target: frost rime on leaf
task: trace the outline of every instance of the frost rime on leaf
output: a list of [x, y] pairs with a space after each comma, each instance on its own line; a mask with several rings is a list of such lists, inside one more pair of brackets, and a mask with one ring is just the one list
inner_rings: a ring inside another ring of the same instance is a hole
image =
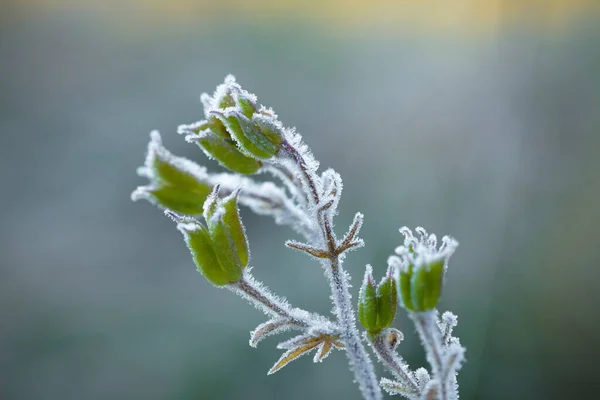
[[255, 330], [251, 332], [251, 338], [249, 343], [251, 347], [256, 347], [259, 342], [270, 336], [281, 333], [294, 328], [293, 320], [287, 319], [282, 318], [280, 319], [272, 319], [264, 323], [259, 325]]
[[316, 349], [318, 349], [313, 359], [314, 363], [321, 362], [329, 354], [334, 347], [340, 349], [344, 348], [344, 344], [339, 340], [339, 334], [330, 334], [322, 333], [317, 335], [315, 331], [312, 335], [311, 333], [297, 336], [287, 341], [281, 343], [276, 347], [287, 350], [269, 371], [268, 374], [273, 374], [294, 360]]

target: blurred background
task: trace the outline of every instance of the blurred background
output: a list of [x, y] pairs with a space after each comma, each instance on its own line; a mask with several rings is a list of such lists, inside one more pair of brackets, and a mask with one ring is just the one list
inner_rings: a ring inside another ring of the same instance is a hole
[[[357, 210], [367, 215], [362, 234], [368, 245], [348, 258], [346, 265], [353, 276], [355, 299], [365, 263], [372, 263], [378, 277], [384, 273], [387, 257], [402, 240], [398, 227], [422, 225], [438, 235], [451, 233], [462, 244], [453, 257], [441, 306], [460, 315], [456, 333], [467, 348], [467, 361], [459, 376], [463, 399], [589, 399], [600, 390], [598, 371], [600, 329], [599, 290], [600, 156], [600, 3], [594, 0], [312, 1], [142, 1], [0, 1], [0, 315], [0, 400], [100, 399], [360, 399], [341, 351], [316, 366], [306, 356], [269, 378], [265, 373], [280, 355], [273, 337], [254, 349], [248, 346], [249, 332], [265, 317], [229, 292], [213, 288], [196, 272], [180, 235], [171, 222], [147, 202], [131, 203], [129, 193], [144, 182], [134, 171], [143, 161], [149, 130], [160, 129], [167, 148], [216, 170], [220, 168], [175, 133], [177, 125], [202, 119], [199, 93], [212, 91], [228, 72], [279, 114], [285, 125], [297, 127], [324, 167], [334, 167], [346, 183], [337, 229], [343, 233]], [[243, 211], [249, 235], [255, 275], [299, 307], [329, 313], [328, 288], [319, 265], [282, 245], [293, 232]], [[406, 317], [401, 312], [395, 324], [407, 337], [399, 349], [414, 368], [425, 365], [424, 356]]]

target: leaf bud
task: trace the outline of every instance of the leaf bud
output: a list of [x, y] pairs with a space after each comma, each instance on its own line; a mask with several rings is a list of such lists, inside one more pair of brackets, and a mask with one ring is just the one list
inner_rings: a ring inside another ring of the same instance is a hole
[[367, 264], [362, 285], [359, 292], [358, 313], [359, 321], [369, 333], [378, 333], [379, 331], [377, 324], [378, 315], [377, 311], [378, 307], [377, 302], [377, 288], [372, 273], [372, 267]]
[[206, 201], [204, 213], [211, 239], [216, 252], [223, 269], [230, 272], [230, 278], [237, 280], [241, 277], [242, 271], [247, 267], [249, 260], [249, 248], [244, 228], [242, 224], [237, 205], [239, 190], [234, 191], [232, 194], [222, 199], [218, 199], [219, 187], [217, 185]]
[[448, 236], [444, 237], [442, 246], [438, 249], [436, 235], [430, 235], [422, 228], [415, 229], [421, 236], [418, 240], [407, 227], [400, 230], [405, 236], [404, 246], [399, 246], [396, 250], [396, 255], [390, 257], [388, 263], [399, 270], [398, 287], [403, 306], [409, 311], [420, 312], [431, 310], [436, 307], [441, 296], [445, 270], [449, 259], [458, 245], [456, 241]]
[[208, 174], [204, 168], [189, 160], [181, 157], [177, 157], [170, 153], [162, 144], [160, 134], [153, 130], [148, 146], [148, 150], [144, 166], [138, 169], [138, 174], [151, 180], [149, 185], [138, 187], [132, 194], [132, 200], [145, 199], [162, 208], [169, 209], [179, 213], [190, 215], [197, 215], [202, 213], [203, 209], [202, 205], [212, 189], [208, 182]]
[[397, 303], [397, 289], [396, 282], [393, 275], [393, 268], [388, 268], [385, 276], [377, 287], [377, 307], [378, 305], [377, 314], [378, 317], [377, 322], [377, 328], [382, 329], [390, 327], [396, 315]]
[[231, 107], [223, 112], [213, 110], [213, 114], [218, 116], [227, 128], [229, 133], [237, 143], [241, 151], [251, 157], [259, 159], [269, 159], [278, 153], [282, 141], [282, 137], [276, 138], [268, 128], [263, 132], [260, 127], [247, 117], [240, 111]]
[[230, 280], [230, 274], [222, 268], [214, 248], [208, 231], [200, 222], [182, 222], [177, 225], [178, 230], [184, 235], [184, 239], [192, 255], [193, 260], [199, 272], [211, 283], [216, 286], [223, 286], [236, 281], [238, 279]]
[[217, 185], [205, 201], [203, 209], [205, 219], [207, 223], [206, 227], [196, 220], [181, 218], [173, 218], [179, 222], [178, 228], [184, 235], [186, 242], [189, 247], [198, 270], [214, 285], [219, 286], [237, 282], [241, 277], [244, 269], [248, 266], [250, 256], [248, 243], [244, 228], [242, 224], [237, 205], [239, 189], [223, 199], [219, 198], [220, 185]]
[[247, 175], [256, 173], [262, 165], [260, 161], [253, 158], [249, 157], [241, 152], [232, 140], [225, 139], [215, 134], [211, 131], [204, 131], [196, 135], [190, 135], [186, 136], [186, 140], [197, 143], [208, 157], [216, 160], [221, 165], [231, 171]]

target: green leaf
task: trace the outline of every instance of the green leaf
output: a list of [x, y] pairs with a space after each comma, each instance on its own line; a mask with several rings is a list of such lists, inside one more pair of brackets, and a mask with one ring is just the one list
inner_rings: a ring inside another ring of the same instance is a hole
[[444, 260], [440, 259], [429, 264], [428, 281], [428, 289], [426, 294], [425, 305], [426, 309], [432, 309], [436, 307], [438, 302], [441, 295], [443, 284], [444, 264]]
[[208, 181], [208, 176], [204, 168], [187, 159], [174, 156], [163, 146], [158, 132], [154, 131], [151, 135], [145, 165], [137, 170], [140, 175], [150, 180], [150, 185], [138, 187], [131, 197], [135, 200], [143, 198], [163, 208], [172, 210], [176, 212], [191, 215], [201, 214], [201, 206], [212, 189]]
[[[218, 196], [220, 190], [220, 186], [218, 183], [213, 189], [209, 196], [208, 195], [203, 205], [203, 215], [208, 224], [209, 222], [216, 211], [218, 206], [219, 197]], [[210, 230], [210, 224], [209, 227]]]
[[208, 281], [217, 286], [223, 286], [227, 284], [235, 282], [237, 280], [231, 280], [229, 275], [222, 267], [217, 256], [208, 231], [201, 223], [180, 223], [177, 228], [183, 233], [185, 241], [192, 255], [195, 264], [198, 270]]
[[231, 110], [227, 115], [215, 112], [227, 128], [230, 134], [237, 143], [240, 149], [249, 156], [259, 159], [269, 159], [279, 151], [279, 145], [273, 142], [255, 126], [253, 122], [240, 112]]
[[231, 140], [231, 137], [227, 130], [227, 129], [223, 123], [217, 117], [211, 116], [209, 119], [209, 128], [211, 132], [220, 137], [224, 139]]
[[217, 256], [222, 267], [226, 272], [231, 281], [237, 281], [241, 277], [243, 269], [248, 265], [249, 259], [249, 248], [243, 225], [242, 224], [237, 205], [237, 198], [240, 191], [236, 191], [224, 199], [219, 199], [218, 196], [219, 187], [217, 186], [207, 200], [205, 204], [205, 217], [207, 221], [210, 237]]
[[160, 187], [148, 189], [148, 193], [153, 197], [155, 201], [163, 207], [179, 213], [190, 215], [199, 215], [203, 213], [202, 205], [210, 192], [211, 188], [207, 185], [202, 187], [197, 187], [195, 191], [184, 189], [175, 186], [165, 185]]
[[359, 321], [366, 330], [371, 333], [377, 333], [379, 330], [377, 326], [378, 309], [376, 289], [372, 274], [372, 269], [370, 265], [367, 265], [363, 282], [359, 293], [358, 312]]
[[392, 323], [396, 315], [397, 303], [397, 292], [396, 283], [389, 270], [386, 276], [379, 285], [377, 289], [377, 316], [378, 314], [377, 327], [380, 329], [388, 328]]
[[275, 147], [278, 153], [280, 145], [283, 141], [283, 128], [279, 122], [275, 118], [271, 116], [261, 114], [257, 114], [253, 116], [252, 121], [255, 125], [268, 139]]
[[232, 143], [222, 138], [215, 135], [208, 134], [198, 138], [197, 141], [198, 145], [203, 149], [208, 156], [215, 159], [223, 166], [231, 171], [243, 174], [253, 174], [258, 171], [262, 164], [261, 162], [242, 154], [238, 148]]
[[246, 117], [251, 119], [253, 115], [257, 110], [256, 105], [256, 98], [243, 90], [241, 90], [236, 93], [235, 98], [237, 106]]
[[414, 268], [413, 265], [408, 265], [407, 271], [400, 271], [399, 285], [400, 293], [403, 305], [407, 310], [414, 311], [414, 306], [412, 301], [411, 292], [411, 280], [413, 273]]
[[222, 205], [225, 211], [223, 215], [223, 222], [230, 232], [231, 239], [239, 257], [244, 269], [248, 264], [249, 260], [249, 249], [248, 242], [242, 222], [239, 214], [238, 203], [239, 190], [237, 190], [228, 197], [223, 200]]
[[436, 307], [440, 297], [443, 280], [443, 274], [444, 260], [440, 259], [426, 265], [422, 265], [416, 270], [411, 279], [411, 297], [414, 307], [414, 311], [425, 311], [430, 310]]

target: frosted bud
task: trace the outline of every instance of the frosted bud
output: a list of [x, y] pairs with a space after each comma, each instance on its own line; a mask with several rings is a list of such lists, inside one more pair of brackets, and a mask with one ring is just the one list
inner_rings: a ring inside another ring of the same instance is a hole
[[145, 199], [163, 208], [172, 210], [179, 213], [190, 215], [202, 214], [202, 205], [212, 188], [208, 183], [208, 176], [205, 169], [191, 161], [184, 158], [174, 156], [162, 145], [160, 134], [154, 130], [151, 134], [145, 165], [138, 169], [138, 174], [151, 180], [149, 185], [138, 187], [132, 194], [132, 200]]
[[390, 327], [396, 314], [397, 302], [397, 290], [391, 267], [378, 286], [373, 279], [371, 266], [367, 265], [363, 282], [359, 295], [359, 301], [358, 308], [359, 320], [365, 329], [371, 334], [377, 334], [383, 329]]
[[377, 328], [382, 329], [390, 327], [396, 315], [397, 303], [397, 288], [393, 273], [393, 268], [389, 267], [386, 274], [380, 283], [377, 288], [377, 304], [378, 308], [377, 313], [378, 318], [377, 321]]
[[233, 93], [234, 96], [235, 104], [244, 115], [249, 118], [252, 118], [253, 114], [257, 112], [257, 99], [255, 95], [251, 94], [245, 90], [241, 89], [238, 85]]
[[223, 84], [218, 86], [213, 97], [205, 95], [201, 98], [205, 108], [205, 114], [211, 130], [219, 136], [222, 132], [221, 127], [225, 127], [228, 138], [233, 138], [242, 152], [248, 156], [257, 159], [269, 159], [278, 153], [283, 139], [283, 127], [273, 112], [263, 107], [258, 107], [256, 96], [241, 88], [232, 76], [228, 76]]
[[[218, 118], [213, 117], [218, 124], [207, 121], [202, 121], [196, 124], [179, 126], [178, 132], [186, 135], [186, 140], [197, 144], [209, 158], [214, 159], [222, 166], [234, 172], [245, 174], [252, 174], [257, 172], [263, 164], [261, 162], [242, 153], [231, 138], [221, 121]], [[221, 126], [225, 134], [220, 129]]]
[[233, 94], [237, 85], [234, 75], [227, 75], [224, 80], [224, 83], [218, 85], [212, 97], [206, 93], [202, 93], [200, 99], [204, 107], [205, 115], [211, 110], [214, 109], [231, 107], [235, 105]]
[[262, 114], [254, 114], [252, 121], [259, 131], [264, 134], [271, 143], [276, 147], [277, 151], [279, 151], [279, 148], [283, 140], [283, 127], [281, 123], [274, 117]]
[[362, 285], [359, 292], [358, 313], [359, 320], [365, 329], [370, 333], [377, 333], [380, 331], [377, 327], [377, 287], [372, 274], [372, 267], [367, 264]]
[[249, 156], [259, 159], [268, 159], [278, 153], [282, 142], [282, 136], [275, 131], [275, 125], [270, 126], [265, 120], [271, 117], [255, 115], [260, 124], [256, 123], [245, 115], [240, 110], [233, 108], [229, 108], [223, 112], [213, 111], [214, 115], [218, 116], [227, 128], [229, 133], [237, 143], [240, 149]]
[[[209, 158], [215, 159], [223, 166], [231, 171], [243, 174], [252, 174], [257, 172], [261, 166], [261, 162], [240, 151], [229, 131], [233, 130], [241, 132], [241, 127], [229, 126], [236, 121], [229, 123], [224, 113], [228, 110], [236, 110], [237, 98], [244, 92], [236, 82], [232, 75], [228, 75], [223, 84], [219, 85], [212, 96], [205, 93], [201, 95], [201, 101], [204, 107], [205, 120], [189, 125], [181, 125], [177, 131], [181, 134], [186, 134], [186, 141], [197, 143]], [[249, 93], [245, 98], [250, 97]]]
[[448, 237], [444, 237], [442, 246], [438, 249], [434, 235], [430, 235], [422, 228], [416, 228], [420, 238], [416, 239], [408, 228], [404, 227], [399, 231], [405, 235], [405, 245], [396, 249], [397, 256], [390, 257], [399, 270], [398, 289], [404, 307], [409, 311], [420, 312], [430, 310], [436, 307], [441, 295], [445, 270], [450, 257], [454, 252], [458, 244], [455, 240]]
[[179, 223], [178, 228], [183, 234], [197, 268], [210, 282], [217, 286], [221, 286], [236, 282], [241, 278], [243, 270], [247, 267], [249, 260], [249, 250], [244, 228], [241, 222], [237, 205], [239, 190], [234, 191], [231, 195], [219, 200], [219, 186], [217, 185], [204, 203], [204, 216], [207, 223], [207, 227], [195, 220], [173, 217]]
[[195, 265], [199, 272], [212, 284], [218, 286], [223, 286], [238, 280], [239, 278], [230, 279], [230, 275], [228, 271], [224, 270], [218, 258], [208, 231], [200, 222], [186, 222], [177, 224], [178, 229], [183, 235], [186, 243], [191, 253]]
[[218, 198], [219, 187], [217, 186], [207, 200], [205, 210], [205, 217], [212, 242], [219, 260], [224, 270], [230, 272], [230, 279], [238, 280], [241, 276], [243, 269], [247, 267], [249, 260], [249, 250], [248, 243], [239, 213], [237, 205], [239, 190], [234, 191], [232, 194], [222, 199]]

